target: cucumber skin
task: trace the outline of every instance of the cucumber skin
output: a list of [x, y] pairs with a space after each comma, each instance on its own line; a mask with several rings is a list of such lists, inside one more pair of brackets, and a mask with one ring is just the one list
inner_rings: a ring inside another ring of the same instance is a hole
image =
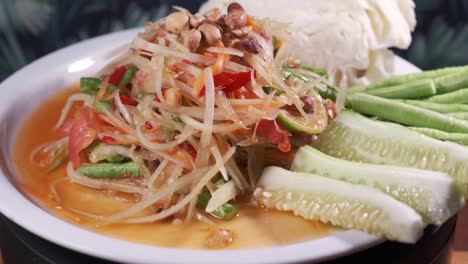
[[451, 217], [461, 208], [464, 206], [464, 197], [451, 177], [445, 173], [425, 171], [411, 168], [360, 163], [338, 159], [327, 155], [309, 146], [303, 146], [296, 153], [291, 170], [316, 174], [335, 179], [344, 181], [355, 184], [361, 184], [378, 189], [383, 192], [408, 205], [417, 211], [423, 218], [426, 223], [435, 224], [442, 224]]
[[[312, 174], [293, 172], [277, 167], [269, 167], [264, 170], [254, 194], [254, 198], [262, 205], [268, 208], [272, 208], [282, 211], [291, 211], [295, 214], [310, 220], [315, 220], [350, 229], [357, 229], [369, 233], [405, 243], [415, 243], [421, 236], [426, 225], [420, 216], [410, 207], [377, 190], [366, 186], [352, 184]], [[393, 213], [398, 210], [398, 217]]]
[[445, 172], [455, 179], [467, 199], [468, 197], [468, 148], [459, 145], [451, 142], [444, 142], [426, 136], [398, 124], [371, 120], [361, 115], [346, 109], [340, 113], [335, 120], [311, 145], [322, 152], [337, 158], [358, 162], [401, 166]]

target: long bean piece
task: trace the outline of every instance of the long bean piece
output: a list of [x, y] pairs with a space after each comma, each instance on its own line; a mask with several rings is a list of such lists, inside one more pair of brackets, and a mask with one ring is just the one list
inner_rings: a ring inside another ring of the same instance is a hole
[[434, 79], [448, 74], [452, 74], [459, 71], [464, 69], [468, 69], [468, 66], [458, 66], [456, 67], [449, 67], [436, 70], [427, 71], [423, 72], [397, 76], [384, 80], [373, 83], [369, 85], [364, 85], [351, 87], [348, 92], [351, 93], [355, 93], [367, 91], [379, 88], [393, 86], [402, 84], [418, 80], [427, 79]]
[[458, 143], [464, 145], [468, 144], [468, 134], [462, 133], [448, 133], [444, 131], [439, 130], [430, 128], [418, 127], [410, 127], [411, 129], [428, 136], [439, 140], [450, 141]]
[[127, 176], [139, 176], [140, 172], [138, 166], [133, 162], [128, 162], [123, 164], [109, 163], [100, 163], [79, 167], [77, 168], [77, 172], [89, 177], [94, 178], [119, 178]]
[[449, 93], [455, 91], [459, 89], [468, 87], [468, 69], [463, 69], [459, 71], [454, 73], [442, 76], [435, 79], [434, 80], [437, 90], [437, 94], [442, 94]]
[[392, 99], [415, 99], [419, 98], [428, 97], [436, 94], [436, 89], [433, 80], [419, 80], [405, 84], [381, 88], [374, 89], [366, 92], [365, 93], [381, 97]]
[[460, 112], [456, 113], [448, 113], [448, 115], [459, 119], [468, 120], [468, 112]]
[[468, 105], [462, 104], [443, 104], [417, 100], [403, 100], [403, 102], [409, 104], [427, 109], [441, 113], [449, 113], [464, 112], [468, 112]]
[[468, 103], [468, 88], [464, 88], [466, 89], [462, 89], [448, 93], [444, 94], [438, 95], [433, 96], [427, 99], [427, 101], [431, 102], [447, 104], [461, 104]]
[[411, 126], [420, 127], [425, 127], [437, 129], [448, 132], [468, 133], [468, 121], [458, 119], [450, 116], [426, 109], [404, 103], [399, 101], [387, 99], [362, 93], [358, 93], [350, 97], [349, 99], [353, 109], [358, 112], [370, 115], [372, 115], [392, 121]]

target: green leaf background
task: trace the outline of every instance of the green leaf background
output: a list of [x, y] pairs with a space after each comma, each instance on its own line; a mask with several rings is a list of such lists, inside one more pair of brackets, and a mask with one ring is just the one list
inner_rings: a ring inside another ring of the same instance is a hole
[[[72, 0], [0, 0], [0, 81], [30, 62], [48, 53], [81, 40], [110, 32], [143, 25], [145, 21], [158, 19], [168, 13], [172, 5], [181, 5], [195, 12], [205, 0]], [[413, 42], [408, 50], [396, 50], [397, 53], [423, 69], [432, 69], [446, 66], [468, 64], [468, 0], [415, 0], [418, 23], [416, 30], [413, 36]]]

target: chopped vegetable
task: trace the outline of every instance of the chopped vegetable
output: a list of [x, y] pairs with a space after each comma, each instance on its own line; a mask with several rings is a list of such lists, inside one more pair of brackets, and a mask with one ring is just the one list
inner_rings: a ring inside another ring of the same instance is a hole
[[108, 111], [112, 111], [112, 103], [110, 101], [101, 99], [96, 104], [96, 111], [100, 113], [104, 113], [104, 110]]
[[131, 67], [127, 69], [118, 84], [119, 89], [120, 88], [125, 86], [131, 82], [135, 76], [136, 72], [140, 69], [139, 68], [135, 66], [131, 66]]
[[69, 146], [69, 157], [71, 162], [73, 163], [74, 167], [78, 167], [81, 163], [80, 152], [85, 149], [92, 144], [97, 137], [98, 129], [98, 121], [95, 112], [91, 108], [87, 107], [83, 107], [78, 109], [74, 116], [73, 124], [70, 130], [68, 146]]
[[124, 105], [136, 106], [138, 105], [138, 101], [125, 95], [122, 94], [118, 97], [120, 97], [120, 99]]
[[264, 92], [268, 94], [274, 93], [277, 97], [278, 96], [284, 93], [284, 91], [279, 88], [274, 87], [270, 87], [266, 86], [268, 87], [263, 87]]
[[[331, 178], [356, 184], [360, 184], [375, 188], [410, 206], [421, 215], [426, 223], [435, 224], [442, 224], [456, 213], [464, 204], [464, 197], [459, 191], [453, 179], [445, 173], [420, 170], [411, 168], [383, 165], [376, 165], [357, 162], [353, 162], [339, 159], [329, 156], [309, 146], [304, 146], [299, 149], [295, 156], [292, 166], [293, 171], [312, 173]], [[433, 209], [438, 207], [438, 211]]]
[[317, 74], [326, 78], [328, 78], [328, 74], [326, 70], [322, 68], [319, 68], [308, 65], [301, 65], [301, 68], [305, 70], [313, 72]]
[[[252, 77], [252, 73], [250, 72], [231, 73], [227, 72], [223, 72], [213, 76], [214, 85], [216, 90], [222, 90], [226, 93], [234, 92], [234, 91], [238, 90], [250, 82]], [[205, 88], [202, 88], [200, 96], [205, 96]], [[255, 79], [255, 72], [254, 77]]]
[[311, 145], [324, 153], [334, 157], [359, 162], [378, 164], [396, 165], [445, 172], [456, 180], [463, 188], [466, 198], [468, 195], [468, 168], [467, 164], [468, 156], [468, 148], [449, 142], [443, 142], [423, 135], [403, 126], [387, 122], [375, 121], [353, 112], [347, 110], [341, 112], [330, 126]]
[[88, 177], [95, 178], [120, 178], [130, 176], [140, 176], [140, 171], [138, 166], [133, 162], [123, 163], [125, 164], [107, 163], [101, 163], [78, 167], [76, 171], [81, 174]]
[[[229, 203], [225, 203], [210, 213], [212, 215], [222, 220], [229, 220], [236, 216], [238, 212], [238, 208], [236, 206]], [[204, 191], [198, 196], [196, 206], [201, 209], [205, 209], [211, 197], [210, 193], [208, 191]]]
[[109, 79], [109, 83], [110, 85], [114, 85], [117, 89], [117, 86], [126, 72], [126, 68], [123, 66], [119, 67], [117, 67], [110, 76]]
[[101, 79], [97, 78], [86, 78], [84, 77], [80, 79], [80, 92], [83, 93], [92, 95], [96, 95], [97, 94], [99, 90], [99, 86], [101, 82]]
[[122, 162], [125, 158], [124, 156], [120, 155], [116, 155], [108, 158], [106, 158], [106, 161], [113, 163], [118, 163]]
[[326, 128], [328, 124], [328, 120], [327, 111], [321, 100], [318, 96], [307, 97], [311, 100], [309, 106], [311, 109], [305, 112], [309, 114], [307, 119], [301, 116], [295, 115], [291, 113], [284, 109], [280, 110], [277, 120], [285, 129], [291, 132], [302, 132], [311, 135], [320, 133]]
[[279, 150], [283, 152], [289, 152], [291, 148], [291, 145], [288, 133], [286, 131], [281, 125], [272, 120], [262, 119], [258, 124], [257, 129], [257, 133], [261, 136], [265, 138], [271, 143], [277, 145]]
[[367, 186], [348, 183], [308, 173], [293, 172], [277, 167], [269, 167], [264, 170], [259, 182], [259, 187], [254, 191], [254, 196], [264, 207], [280, 210], [291, 211], [295, 214], [311, 220], [317, 220], [337, 226], [361, 230], [368, 233], [386, 237], [388, 239], [406, 243], [414, 243], [422, 236], [425, 225], [420, 215], [408, 206], [377, 190]]

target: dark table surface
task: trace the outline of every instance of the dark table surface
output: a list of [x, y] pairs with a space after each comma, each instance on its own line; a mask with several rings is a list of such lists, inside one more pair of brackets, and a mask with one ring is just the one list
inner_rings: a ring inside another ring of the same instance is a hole
[[[378, 263], [409, 263], [414, 264], [421, 263], [442, 264], [449, 263], [449, 246], [454, 234], [457, 218], [453, 217], [443, 225], [438, 227], [432, 226], [428, 227], [423, 238], [415, 245], [406, 245], [398, 243], [386, 242], [378, 246], [356, 254], [328, 262], [326, 264], [369, 263], [375, 263], [378, 259]], [[26, 263], [37, 264], [62, 263], [73, 264], [77, 263], [102, 264], [107, 264], [112, 263], [86, 256], [58, 246], [34, 235], [15, 224], [2, 215], [0, 215], [0, 247], [3, 253], [4, 263], [8, 264], [13, 263]]]

